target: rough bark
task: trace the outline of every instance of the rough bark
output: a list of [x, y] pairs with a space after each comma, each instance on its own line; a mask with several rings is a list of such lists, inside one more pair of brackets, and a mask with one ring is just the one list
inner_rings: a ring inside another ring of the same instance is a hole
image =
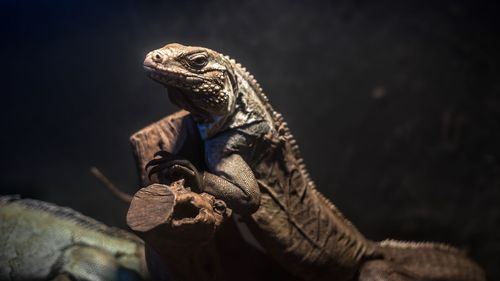
[[159, 182], [155, 175], [149, 178], [145, 167], [148, 162], [154, 158], [154, 154], [161, 150], [167, 151], [176, 154], [181, 155], [201, 167], [203, 166], [203, 147], [194, 123], [191, 119], [186, 117], [190, 114], [186, 111], [178, 111], [142, 129], [131, 136], [130, 140], [136, 161], [141, 186], [146, 186], [150, 184]]
[[176, 258], [182, 255], [188, 255], [205, 243], [211, 240], [216, 230], [231, 212], [222, 201], [214, 199], [214, 197], [205, 193], [198, 194], [185, 189], [182, 180], [174, 183], [170, 186], [159, 184], [153, 184], [139, 190], [133, 197], [127, 216], [127, 223], [132, 230], [142, 238], [160, 254], [172, 255], [174, 252]]
[[[218, 280], [222, 274], [219, 266], [209, 266], [214, 272], [210, 274], [203, 268], [204, 264], [200, 262], [200, 253], [211, 251], [210, 242], [216, 230], [230, 214], [230, 210], [226, 208], [224, 203], [205, 193], [201, 194], [194, 193], [185, 188], [182, 179], [169, 186], [160, 184], [153, 184], [139, 190], [133, 197], [127, 216], [127, 223], [132, 230], [145, 241], [148, 247], [148, 264], [151, 270], [154, 264], [161, 269], [151, 273], [161, 281], [170, 273], [177, 279], [184, 280], [212, 280], [211, 276], [216, 276]], [[166, 269], [171, 272], [166, 274]]]

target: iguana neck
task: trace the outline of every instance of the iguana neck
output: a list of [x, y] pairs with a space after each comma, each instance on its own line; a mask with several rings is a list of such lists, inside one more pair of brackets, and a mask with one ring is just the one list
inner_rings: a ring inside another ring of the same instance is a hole
[[200, 132], [200, 136], [205, 139], [211, 138], [220, 133], [228, 129], [234, 129], [250, 125], [254, 123], [264, 121], [274, 125], [274, 121], [272, 117], [274, 112], [257, 82], [241, 65], [232, 61], [234, 69], [234, 79], [237, 84], [233, 89], [233, 94], [235, 97], [235, 106], [233, 111], [229, 114], [225, 116], [214, 116], [212, 122], [198, 122], [198, 128]]

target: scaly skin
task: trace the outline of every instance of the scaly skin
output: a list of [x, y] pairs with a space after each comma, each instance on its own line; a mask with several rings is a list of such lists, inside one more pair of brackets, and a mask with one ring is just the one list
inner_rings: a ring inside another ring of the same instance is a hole
[[[151, 78], [167, 87], [171, 101], [193, 115], [204, 143], [206, 169], [201, 171], [185, 159], [166, 153], [160, 158], [150, 161], [151, 171], [167, 181], [185, 178], [193, 189], [209, 193], [222, 200], [236, 213], [240, 214], [256, 239], [265, 251], [291, 272], [305, 280], [433, 280], [483, 280], [482, 272], [475, 264], [453, 249], [435, 244], [428, 245], [381, 242], [377, 243], [368, 240], [324, 197], [317, 191], [305, 168], [296, 143], [281, 115], [274, 111], [256, 80], [242, 67], [233, 60], [207, 48], [170, 44], [149, 53], [143, 64]], [[390, 279], [399, 275], [414, 279]], [[431, 257], [434, 267], [425, 260]], [[377, 275], [383, 279], [367, 279]], [[460, 268], [448, 270], [458, 264]]]
[[384, 260], [372, 260], [363, 265], [361, 271], [359, 281], [370, 281], [383, 280], [392, 281], [433, 280], [447, 280], [480, 281], [485, 280], [484, 273], [480, 267], [466, 257], [465, 253], [449, 246], [435, 243], [426, 243], [404, 242], [389, 240], [385, 240], [378, 244], [379, 251], [383, 253]]
[[144, 280], [149, 279], [144, 258], [144, 245], [140, 239], [122, 230], [111, 228], [78, 213], [68, 208], [61, 207], [41, 201], [26, 199], [21, 200], [11, 196], [0, 197], [0, 254], [0, 280], [85, 280], [89, 281], [112, 280]]

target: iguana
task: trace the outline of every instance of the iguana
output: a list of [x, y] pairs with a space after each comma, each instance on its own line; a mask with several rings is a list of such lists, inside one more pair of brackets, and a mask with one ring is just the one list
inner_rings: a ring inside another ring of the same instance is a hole
[[88, 281], [115, 280], [147, 280], [149, 277], [144, 258], [144, 244], [139, 238], [125, 231], [107, 226], [68, 208], [58, 206], [42, 201], [27, 199], [21, 199], [15, 196], [2, 196], [0, 202], [0, 280], [84, 280]]
[[184, 178], [191, 189], [205, 192], [225, 201], [234, 212], [240, 215], [261, 248], [285, 268], [303, 280], [451, 280], [485, 280], [483, 270], [458, 250], [446, 245], [427, 243], [399, 242], [390, 240], [379, 242], [369, 241], [351, 224], [331, 202], [318, 192], [305, 167], [297, 145], [283, 117], [274, 110], [254, 77], [243, 67], [230, 58], [207, 48], [187, 46], [173, 43], [151, 52], [145, 58], [144, 67], [150, 77], [166, 87], [171, 102], [190, 112], [196, 123], [204, 148], [204, 167], [196, 167], [187, 159], [160, 150], [147, 165], [151, 174], [168, 181]]

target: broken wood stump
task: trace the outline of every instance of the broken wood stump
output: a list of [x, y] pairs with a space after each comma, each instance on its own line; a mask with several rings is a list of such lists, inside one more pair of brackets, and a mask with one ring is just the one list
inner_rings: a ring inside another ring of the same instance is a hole
[[141, 189], [134, 195], [127, 214], [127, 223], [134, 232], [143, 239], [160, 255], [166, 254], [170, 256], [175, 252], [177, 257], [188, 254], [212, 238], [216, 230], [226, 218], [230, 216], [231, 210], [227, 208], [224, 202], [216, 199], [210, 195], [205, 193], [197, 194], [184, 187], [183, 180], [175, 182], [169, 186], [161, 184], [153, 184]]
[[127, 214], [127, 223], [134, 232], [146, 242], [146, 256], [148, 267], [152, 276], [158, 280], [170, 280], [168, 276], [173, 276], [177, 280], [221, 280], [222, 273], [220, 265], [214, 263], [219, 258], [211, 258], [205, 254], [213, 252], [213, 237], [216, 231], [223, 221], [230, 216], [231, 210], [227, 208], [224, 202], [206, 193], [194, 193], [184, 187], [184, 180], [179, 180], [169, 185], [159, 184], [152, 184], [141, 189], [134, 195]]

